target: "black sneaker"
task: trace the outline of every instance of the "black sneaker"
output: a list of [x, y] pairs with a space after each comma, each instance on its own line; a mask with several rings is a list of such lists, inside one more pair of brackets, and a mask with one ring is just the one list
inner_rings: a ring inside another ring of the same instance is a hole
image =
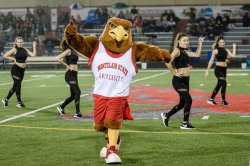
[[8, 107], [8, 100], [6, 99], [2, 99], [2, 102], [4, 107]]
[[25, 106], [23, 102], [21, 101], [19, 102], [18, 102], [16, 106], [20, 108], [24, 108]]
[[80, 113], [76, 113], [74, 116], [74, 118], [83, 118], [82, 114]]
[[64, 116], [65, 112], [63, 108], [62, 109], [60, 105], [58, 108], [57, 106], [57, 109], [62, 116], [63, 114]]
[[168, 126], [169, 117], [167, 117], [167, 113], [161, 113], [161, 118], [162, 116], [163, 123], [165, 127], [169, 127]]
[[188, 122], [183, 122], [180, 127], [180, 129], [197, 129], [193, 126], [192, 125], [192, 124]]
[[226, 100], [222, 100], [221, 104], [225, 106], [228, 106], [229, 105], [227, 101]]
[[209, 98], [211, 99], [207, 100], [207, 103], [213, 105], [217, 105], [217, 104], [214, 100], [214, 99]]

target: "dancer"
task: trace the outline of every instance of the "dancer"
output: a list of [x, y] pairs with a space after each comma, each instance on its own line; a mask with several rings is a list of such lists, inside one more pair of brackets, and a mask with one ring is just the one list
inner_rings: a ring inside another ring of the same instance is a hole
[[[190, 109], [192, 104], [192, 100], [191, 96], [189, 92], [189, 78], [190, 80], [189, 73], [189, 57], [199, 57], [201, 53], [202, 44], [204, 40], [203, 36], [199, 38], [198, 47], [195, 53], [187, 50], [189, 43], [189, 39], [186, 33], [180, 33], [176, 36], [174, 46], [174, 50], [171, 55], [172, 57], [170, 62], [165, 64], [173, 75], [174, 75], [172, 81], [172, 85], [179, 95], [180, 99], [179, 103], [175, 106], [167, 113], [161, 113], [161, 118], [162, 116], [164, 126], [168, 127], [168, 123], [171, 116], [177, 112], [184, 108], [184, 118], [182, 123], [180, 127], [182, 129], [196, 129], [189, 121]], [[171, 62], [174, 62], [176, 70], [172, 66]]]
[[212, 93], [211, 96], [207, 102], [209, 104], [215, 105], [217, 104], [214, 100], [215, 97], [220, 89], [221, 87], [221, 95], [222, 99], [221, 104], [225, 106], [229, 105], [225, 98], [226, 98], [226, 89], [227, 83], [226, 79], [227, 71], [227, 57], [235, 57], [236, 55], [236, 45], [237, 44], [233, 43], [233, 53], [228, 49], [225, 48], [225, 40], [223, 36], [219, 36], [215, 41], [215, 42], [213, 45], [213, 49], [211, 58], [208, 64], [207, 71], [206, 69], [205, 77], [207, 77], [209, 73], [209, 70], [213, 64], [215, 58], [217, 59], [216, 64], [214, 72], [216, 77], [218, 78], [217, 84]]
[[17, 102], [16, 106], [21, 108], [26, 107], [21, 99], [21, 84], [24, 77], [25, 70], [26, 66], [26, 61], [28, 56], [34, 57], [35, 55], [36, 57], [36, 42], [33, 42], [33, 52], [32, 52], [27, 49], [23, 47], [24, 43], [23, 39], [21, 37], [17, 37], [15, 40], [15, 42], [13, 48], [7, 52], [4, 56], [4, 58], [15, 61], [14, 62], [14, 65], [12, 66], [11, 73], [12, 78], [14, 83], [13, 82], [13, 87], [10, 89], [8, 94], [5, 99], [2, 99], [2, 102], [5, 108], [6, 107], [8, 106], [8, 102], [11, 97], [15, 92], [16, 94]]
[[[68, 84], [70, 87], [70, 97], [67, 98], [61, 105], [57, 107], [57, 109], [61, 115], [64, 115], [65, 114], [65, 110], [64, 109], [68, 104], [74, 100], [75, 100], [75, 105], [76, 111], [74, 117], [78, 118], [82, 118], [82, 115], [80, 111], [80, 98], [81, 92], [78, 83], [78, 77], [77, 79], [78, 71], [78, 67], [77, 63], [79, 59], [78, 55], [79, 56], [85, 59], [86, 59], [86, 57], [73, 49], [70, 47], [68, 45], [66, 41], [65, 40], [62, 44], [62, 47], [64, 51], [56, 57], [56, 60], [60, 63], [64, 65], [66, 67], [65, 80]], [[66, 63], [62, 60], [65, 58], [66, 59]]]

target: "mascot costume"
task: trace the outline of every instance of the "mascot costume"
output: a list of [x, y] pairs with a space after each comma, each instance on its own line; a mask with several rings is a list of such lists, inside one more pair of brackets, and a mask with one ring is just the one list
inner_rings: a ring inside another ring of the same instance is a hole
[[125, 119], [132, 120], [133, 118], [130, 113], [130, 109], [127, 100], [129, 96], [129, 87], [133, 77], [137, 72], [136, 62], [141, 61], [160, 61], [168, 63], [171, 59], [170, 53], [166, 50], [152, 45], [148, 45], [142, 42], [132, 42], [132, 23], [129, 21], [117, 18], [110, 18], [107, 23], [99, 39], [93, 36], [85, 36], [77, 32], [77, 27], [71, 19], [70, 22], [66, 27], [64, 33], [64, 40], [73, 48], [89, 58], [89, 65], [93, 73], [95, 80], [93, 95], [94, 101], [94, 127], [96, 131], [101, 131], [105, 133], [108, 143], [106, 147], [102, 148], [100, 155], [101, 157], [105, 157], [106, 163], [121, 163], [121, 160], [118, 154], [119, 146], [121, 142], [119, 131], [122, 127], [122, 121]]

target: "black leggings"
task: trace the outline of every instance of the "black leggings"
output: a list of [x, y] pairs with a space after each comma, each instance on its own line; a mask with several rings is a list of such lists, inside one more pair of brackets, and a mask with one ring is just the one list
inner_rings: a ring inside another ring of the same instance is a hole
[[227, 84], [226, 77], [227, 73], [227, 69], [226, 67], [216, 66], [214, 71], [215, 75], [216, 76], [218, 80], [217, 84], [212, 93], [211, 98], [212, 99], [214, 99], [221, 87], [221, 92], [222, 100], [225, 100], [226, 88]]
[[10, 90], [6, 98], [8, 100], [10, 99], [12, 95], [16, 92], [16, 95], [18, 102], [21, 102], [21, 83], [23, 79], [25, 70], [25, 68], [22, 68], [18, 66], [15, 63], [12, 67], [11, 71], [11, 75], [13, 80], [14, 81], [13, 86]]
[[81, 93], [80, 89], [78, 85], [78, 81], [77, 77], [78, 73], [76, 71], [72, 71], [68, 70], [65, 74], [65, 81], [69, 84], [70, 88], [70, 97], [67, 98], [61, 106], [61, 108], [63, 108], [67, 105], [74, 100], [75, 100], [75, 102], [76, 114], [80, 113], [80, 97]]
[[191, 109], [192, 101], [191, 94], [190, 96], [189, 89], [189, 77], [183, 77], [181, 78], [174, 76], [172, 80], [172, 84], [174, 88], [177, 92], [179, 95], [180, 99], [179, 103], [175, 106], [169, 111], [167, 116], [169, 117], [171, 116], [182, 109], [183, 107], [184, 109], [184, 121], [189, 121], [190, 109]]

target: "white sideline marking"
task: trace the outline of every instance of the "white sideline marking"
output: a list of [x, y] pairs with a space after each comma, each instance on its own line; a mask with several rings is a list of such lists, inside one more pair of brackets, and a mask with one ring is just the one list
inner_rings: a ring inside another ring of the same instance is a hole
[[[50, 105], [37, 109], [23, 114], [9, 118], [1, 121], [0, 120], [0, 124], [13, 120], [20, 118], [25, 116], [30, 115], [32, 114], [43, 110], [46, 109], [53, 107], [63, 102], [62, 100], [61, 102], [60, 102]], [[81, 97], [89, 95], [90, 94], [84, 94], [82, 95], [81, 96]]]
[[48, 78], [56, 76], [57, 75], [32, 75], [29, 77], [34, 78]]
[[227, 76], [248, 76], [248, 73], [228, 73]]
[[246, 116], [241, 116], [239, 117], [246, 118], [250, 118], [250, 115], [244, 115]]
[[207, 120], [209, 119], [209, 116], [204, 116], [200, 119]]
[[77, 76], [80, 77], [85, 77], [92, 76], [94, 75], [86, 74], [81, 74]]
[[[30, 77], [35, 79], [24, 80], [21, 82], [27, 82], [39, 80], [46, 79], [54, 77], [55, 78], [56, 77], [60, 77], [65, 75], [32, 75]], [[4, 85], [13, 84], [13, 82], [7, 82], [9, 83], [4, 83], [0, 84], [0, 86]], [[80, 77], [85, 76], [92, 76], [90, 75], [86, 75], [88, 74], [84, 75], [79, 75]]]
[[[43, 110], [49, 108], [53, 107], [63, 102], [63, 101], [56, 103], [51, 105], [40, 108], [26, 113], [16, 116], [0, 121], [0, 124], [13, 120], [29, 115]], [[148, 79], [159, 76], [167, 73], [165, 72], [163, 73], [158, 74], [143, 78], [132, 81], [131, 83], [137, 82], [143, 80]], [[84, 94], [79, 97], [81, 97], [86, 96], [91, 94]]]
[[39, 86], [41, 87], [46, 87], [48, 85], [43, 84], [41, 85]]
[[[23, 82], [28, 82], [38, 80], [46, 79], [54, 77], [60, 77], [58, 76], [53, 76], [49, 77], [45, 77], [32, 79], [26, 80], [21, 81]], [[0, 84], [0, 86], [4, 85], [13, 84], [13, 82], [8, 82], [10, 83], [4, 83]]]

